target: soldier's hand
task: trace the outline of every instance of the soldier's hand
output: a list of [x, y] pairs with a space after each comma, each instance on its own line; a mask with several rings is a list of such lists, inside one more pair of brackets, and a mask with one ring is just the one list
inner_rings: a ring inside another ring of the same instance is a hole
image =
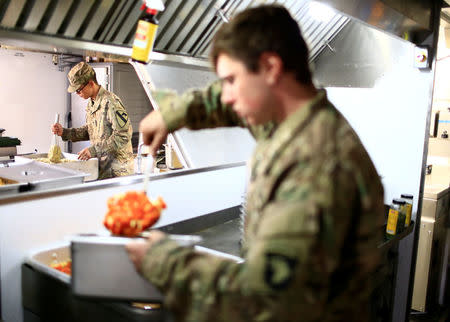
[[139, 130], [143, 136], [143, 143], [149, 146], [149, 152], [155, 157], [158, 149], [165, 141], [169, 133], [165, 123], [160, 112], [156, 110], [148, 114], [140, 123]]
[[53, 124], [51, 129], [53, 133], [59, 136], [62, 136], [63, 130], [63, 128], [61, 124], [57, 123]]
[[81, 160], [89, 160], [91, 158], [91, 154], [89, 150], [89, 148], [86, 148], [84, 149], [78, 153], [78, 159]]
[[141, 272], [143, 259], [148, 249], [150, 248], [157, 242], [164, 238], [165, 238], [166, 234], [160, 231], [155, 230], [151, 232], [146, 242], [142, 241], [138, 241], [129, 243], [125, 247], [128, 253], [130, 259], [135, 266], [138, 272]]

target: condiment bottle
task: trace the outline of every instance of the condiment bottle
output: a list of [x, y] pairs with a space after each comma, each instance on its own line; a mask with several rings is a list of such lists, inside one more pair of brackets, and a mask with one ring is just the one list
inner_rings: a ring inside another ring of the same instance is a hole
[[403, 200], [397, 198], [392, 200], [392, 203], [389, 210], [388, 219], [386, 227], [386, 235], [387, 239], [391, 239], [397, 234], [403, 231], [405, 223], [405, 210], [404, 206], [406, 202]]
[[141, 62], [146, 64], [149, 62], [150, 54], [152, 51], [155, 38], [158, 26], [158, 22], [156, 18], [157, 11], [156, 9], [152, 9], [143, 4], [140, 10], [145, 10], [145, 14], [138, 22], [138, 23], [133, 44], [131, 58], [135, 61]]
[[405, 205], [404, 206], [406, 210], [405, 219], [405, 227], [407, 227], [410, 225], [411, 221], [412, 214], [413, 200], [413, 195], [409, 194], [401, 194], [401, 199], [405, 201]]

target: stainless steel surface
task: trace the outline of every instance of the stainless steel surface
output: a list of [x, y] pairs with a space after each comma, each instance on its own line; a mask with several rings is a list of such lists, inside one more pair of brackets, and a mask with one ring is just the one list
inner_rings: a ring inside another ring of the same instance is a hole
[[[78, 160], [78, 156], [75, 154], [67, 153], [63, 152], [63, 158], [71, 160], [73, 162], [66, 162], [55, 164], [51, 164], [52, 166], [81, 172], [87, 174], [82, 181], [87, 182], [93, 181], [98, 179], [98, 158], [92, 158], [88, 160], [82, 161], [84, 160]], [[36, 154], [31, 154], [24, 156], [16, 156], [17, 160], [29, 159], [34, 160], [38, 158], [47, 158], [47, 153], [40, 153]]]
[[108, 299], [133, 300], [157, 302], [161, 302], [163, 298], [161, 293], [151, 284], [146, 281], [136, 270], [129, 258], [125, 246], [133, 240], [132, 238], [116, 237], [73, 237], [71, 243], [72, 271], [71, 285], [73, 293], [78, 296], [102, 298]]
[[[59, 195], [72, 194], [78, 192], [95, 190], [99, 189], [115, 187], [139, 183], [143, 182], [144, 175], [137, 175], [133, 176], [96, 181], [68, 187], [60, 187], [57, 189], [38, 191], [34, 191], [20, 194], [8, 195], [4, 195], [0, 194], [0, 205], [19, 202], [26, 200], [35, 200], [50, 195], [54, 196]], [[222, 169], [245, 166], [245, 162], [237, 162], [235, 163], [215, 166], [192, 169], [185, 169], [176, 171], [157, 174], [152, 177], [152, 181], [173, 177], [192, 174], [218, 170]]]
[[423, 197], [422, 210], [416, 264], [412, 301], [412, 309], [422, 312], [427, 312], [434, 308], [438, 304], [440, 295], [441, 281], [445, 279], [447, 264], [445, 261], [446, 226], [450, 212], [450, 194], [447, 187], [443, 195], [436, 194], [434, 198]]
[[229, 254], [236, 256], [240, 256], [241, 225], [241, 220], [239, 217], [228, 221], [202, 230], [194, 233], [200, 237], [204, 240], [200, 242], [199, 241], [198, 245], [221, 252]]
[[28, 256], [24, 261], [29, 264], [36, 269], [61, 281], [66, 283], [70, 283], [70, 276], [58, 270], [51, 268], [50, 266], [52, 263], [65, 261], [70, 260], [70, 246], [69, 242], [60, 242], [55, 244], [36, 251]]
[[[346, 0], [321, 0], [320, 2], [327, 4], [344, 13], [394, 35], [404, 38], [406, 33], [413, 38], [421, 33], [423, 34], [417, 41], [423, 41], [427, 35], [432, 34], [433, 22], [432, 12], [435, 4], [439, 4], [437, 0], [424, 1], [422, 0], [354, 0], [350, 1]], [[414, 41], [414, 39], [409, 40]]]
[[[56, 1], [40, 0], [42, 1], [22, 0], [6, 2], [0, 9], [0, 36], [6, 45], [64, 54], [100, 56], [116, 55], [130, 56], [132, 43], [137, 22], [142, 14], [140, 10], [141, 1], [110, 0]], [[226, 0], [208, 1], [204, 0], [186, 1], [177, 1], [165, 0], [166, 9], [158, 14], [159, 24], [158, 34], [154, 46], [156, 52], [199, 58], [206, 62], [212, 38], [215, 32], [222, 23], [231, 18], [239, 11], [264, 2], [245, 0]], [[310, 15], [309, 0], [294, 1], [286, 0], [277, 2], [283, 4], [289, 9], [302, 27], [302, 31], [311, 49], [311, 60], [317, 55], [348, 21], [347, 17], [337, 12], [330, 16], [317, 18]], [[163, 59], [167, 56], [153, 55], [150, 59]]]
[[[90, 234], [83, 235], [67, 236], [66, 240], [70, 241], [57, 242], [34, 251], [26, 258], [25, 262], [34, 268], [65, 283], [70, 283], [74, 294], [81, 297], [128, 300], [138, 300], [160, 302], [163, 298], [160, 292], [138, 274], [130, 260], [124, 246], [136, 238], [105, 236]], [[239, 256], [239, 244], [240, 228], [239, 217], [229, 221], [221, 223], [190, 235], [179, 235], [169, 234], [169, 238], [176, 241], [183, 246], [193, 246], [199, 252], [221, 257], [238, 262], [244, 261]], [[50, 263], [64, 261], [72, 259], [72, 277], [50, 267]], [[147, 236], [152, 233], [146, 231], [142, 235]], [[178, 226], [187, 224], [181, 223]]]
[[54, 184], [58, 185], [59, 184], [64, 185], [66, 184], [82, 182], [82, 179], [86, 174], [76, 171], [68, 169], [63, 169], [39, 162], [32, 161], [25, 164], [16, 165], [8, 168], [0, 168], [0, 177], [16, 181], [20, 183], [32, 183], [52, 186]]
[[[73, 293], [77, 296], [126, 300], [136, 300], [156, 302], [161, 302], [163, 298], [162, 294], [139, 274], [130, 260], [125, 249], [125, 245], [136, 240], [136, 238], [91, 236], [87, 235], [85, 236], [76, 236], [71, 238], [72, 272], [72, 279], [71, 281]], [[185, 236], [169, 235], [170, 238], [183, 246], [190, 246], [203, 240], [198, 236]], [[242, 260], [237, 257], [204, 247], [195, 247], [199, 252], [208, 253], [238, 261]]]
[[[363, 24], [356, 21], [351, 21], [343, 30], [330, 44], [331, 48], [326, 49], [319, 55], [315, 61], [316, 66], [314, 75], [318, 83], [326, 87], [374, 88], [376, 84], [386, 75], [392, 74], [394, 66], [398, 65], [400, 60], [402, 65], [408, 58], [412, 64], [414, 56], [409, 51], [409, 43], [390, 37], [386, 34], [372, 29]], [[357, 43], [358, 50], [353, 49]]]

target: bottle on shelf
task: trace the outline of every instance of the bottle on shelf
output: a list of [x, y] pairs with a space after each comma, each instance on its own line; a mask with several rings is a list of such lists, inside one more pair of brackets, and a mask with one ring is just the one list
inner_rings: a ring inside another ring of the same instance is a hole
[[402, 199], [394, 198], [390, 206], [386, 228], [386, 238], [389, 240], [404, 230], [406, 216], [405, 211], [405, 207], [406, 202]]
[[401, 194], [401, 199], [405, 201], [405, 205], [404, 206], [406, 210], [405, 227], [407, 227], [410, 225], [411, 221], [413, 204], [413, 195], [411, 194]]

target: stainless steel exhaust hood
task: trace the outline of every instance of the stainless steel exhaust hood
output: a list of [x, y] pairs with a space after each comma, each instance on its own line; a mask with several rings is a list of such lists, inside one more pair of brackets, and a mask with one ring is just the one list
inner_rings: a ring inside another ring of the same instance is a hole
[[[264, 3], [277, 3], [286, 6], [301, 25], [303, 33], [310, 47], [312, 60], [345, 25], [351, 16], [401, 37], [408, 32], [431, 32], [430, 21], [432, 1], [412, 0], [277, 0], [191, 0], [187, 1], [164, 0], [166, 10], [158, 14], [160, 25], [154, 47], [156, 52], [206, 60], [211, 40], [218, 27], [229, 19], [237, 12], [249, 7]], [[107, 57], [111, 55], [129, 56], [137, 22], [142, 14], [140, 10], [142, 0], [1, 0], [0, 5], [0, 44], [57, 53], [87, 56]], [[312, 15], [312, 8], [318, 4], [326, 4], [337, 10], [330, 14], [329, 10], [315, 8], [316, 15]]]

